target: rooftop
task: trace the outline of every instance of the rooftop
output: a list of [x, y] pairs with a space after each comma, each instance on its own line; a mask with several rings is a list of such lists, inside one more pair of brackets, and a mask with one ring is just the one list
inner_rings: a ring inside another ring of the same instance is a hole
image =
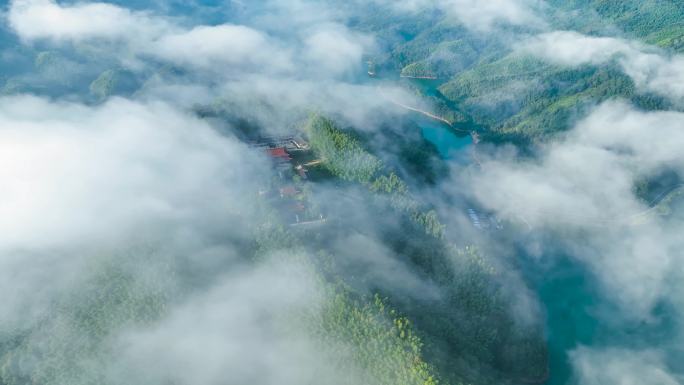
[[287, 152], [284, 147], [278, 147], [274, 148], [271, 148], [267, 149], [267, 153], [272, 157], [277, 158], [289, 158], [289, 154]]

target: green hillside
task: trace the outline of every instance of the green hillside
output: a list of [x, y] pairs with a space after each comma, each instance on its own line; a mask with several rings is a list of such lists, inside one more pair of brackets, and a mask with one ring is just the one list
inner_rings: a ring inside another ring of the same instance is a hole
[[[616, 63], [578, 68], [567, 68], [548, 64], [539, 59], [512, 52], [511, 47], [501, 42], [445, 22], [441, 21], [408, 40], [397, 44], [383, 63], [386, 70], [410, 77], [437, 77], [441, 83], [436, 95], [425, 95], [433, 100], [437, 110], [447, 118], [458, 117], [455, 121], [471, 121], [485, 132], [485, 137], [492, 141], [510, 140], [524, 143], [545, 138], [548, 134], [567, 129], [586, 108], [606, 100], [616, 98], [627, 99], [640, 108], [651, 110], [671, 108], [670, 104], [661, 97], [637, 91], [632, 80], [624, 74]], [[549, 1], [546, 18], [551, 21], [551, 29], [572, 30], [591, 35], [612, 36], [638, 40], [675, 52], [684, 50], [684, 4], [677, 1], [617, 1], [578, 0], [574, 1]], [[510, 33], [521, 32], [519, 28], [512, 28]]]

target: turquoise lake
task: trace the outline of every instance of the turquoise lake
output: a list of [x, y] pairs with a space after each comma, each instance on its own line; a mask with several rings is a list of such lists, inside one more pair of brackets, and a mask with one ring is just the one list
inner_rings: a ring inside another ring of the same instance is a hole
[[[531, 257], [522, 257], [523, 274], [529, 287], [535, 291], [544, 309], [546, 330], [548, 341], [550, 375], [546, 385], [564, 385], [572, 382], [572, 368], [568, 358], [568, 352], [581, 345], [590, 346], [594, 343], [598, 322], [592, 315], [597, 306], [593, 285], [588, 278], [588, 273], [582, 266], [568, 258], [560, 259], [542, 265]], [[416, 123], [420, 126], [423, 137], [434, 145], [443, 159], [463, 164], [470, 163], [473, 143], [470, 135], [458, 135], [446, 125], [437, 121], [422, 117], [416, 117]]]
[[422, 136], [436, 147], [441, 157], [445, 159], [463, 159], [465, 154], [464, 150], [472, 145], [472, 139], [470, 135], [458, 135], [444, 124], [437, 121], [426, 118], [420, 118], [417, 122], [421, 129]]
[[[543, 309], [549, 354], [549, 363], [550, 375], [545, 385], [564, 385], [576, 383], [569, 354], [578, 347], [639, 349], [644, 348], [659, 348], [667, 345], [670, 338], [676, 333], [677, 321], [673, 311], [663, 305], [653, 310], [653, 322], [615, 320], [620, 318], [616, 305], [602, 295], [600, 284], [587, 267], [572, 256], [559, 256], [560, 252], [547, 255], [532, 257], [520, 252], [518, 256], [523, 276], [529, 288], [535, 292]], [[471, 161], [472, 141], [469, 135], [459, 136], [445, 125], [436, 121], [421, 118], [415, 120], [421, 129], [424, 138], [434, 144], [442, 157], [452, 162], [467, 164]], [[670, 347], [668, 351], [671, 356], [670, 366], [676, 370], [684, 370], [684, 350]], [[681, 207], [676, 211], [682, 213]]]
[[[678, 373], [684, 373], [684, 347], [678, 345], [673, 338], [681, 327], [676, 311], [664, 304], [656, 306], [649, 321], [623, 319], [616, 304], [604, 296], [599, 281], [587, 266], [571, 255], [564, 255], [564, 250], [555, 250], [559, 241], [547, 240], [546, 248], [550, 250], [546, 255], [531, 257], [521, 250], [517, 255], [522, 275], [527, 285], [536, 295], [542, 307], [549, 355], [549, 377], [544, 385], [573, 385], [577, 383], [570, 358], [571, 352], [580, 347], [630, 349], [657, 349], [666, 352], [668, 369]], [[460, 135], [441, 122], [416, 114], [415, 121], [419, 126], [423, 137], [434, 145], [442, 158], [452, 163], [464, 165], [472, 163], [474, 147], [470, 135]], [[437, 88], [441, 82], [433, 80], [411, 80], [426, 95], [439, 96]], [[681, 199], [673, 208], [673, 212], [668, 220], [677, 222], [680, 227], [684, 221], [684, 203]], [[513, 234], [513, 239], [524, 237]]]

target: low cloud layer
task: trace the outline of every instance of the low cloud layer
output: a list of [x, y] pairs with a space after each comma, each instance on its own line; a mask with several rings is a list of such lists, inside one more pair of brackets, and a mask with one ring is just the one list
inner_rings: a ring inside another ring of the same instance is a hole
[[[543, 255], [556, 252], [559, 247], [588, 267], [599, 283], [599, 294], [617, 307], [614, 311], [596, 315], [601, 321], [619, 328], [632, 324], [660, 322], [654, 312], [658, 306], [677, 306], [683, 293], [679, 284], [684, 270], [684, 243], [682, 222], [654, 216], [650, 205], [635, 194], [635, 185], [640, 179], [655, 177], [667, 169], [684, 176], [684, 157], [680, 149], [684, 140], [684, 114], [677, 112], [642, 112], [623, 102], [608, 102], [598, 107], [558, 141], [541, 146], [535, 159], [521, 161], [512, 153], [500, 151], [490, 157], [481, 159], [481, 167], [477, 173], [469, 174], [456, 185], [471, 186], [472, 197], [502, 217], [538, 233], [546, 233], [547, 241], [541, 242], [542, 251], [530, 245], [529, 253]], [[629, 346], [620, 351], [596, 352], [588, 348], [576, 351], [571, 357], [581, 384], [590, 385], [604, 383], [639, 383], [638, 378], [653, 380], [657, 378], [664, 384], [677, 383], [667, 366], [656, 359], [665, 351], [655, 350], [644, 355], [645, 363], [638, 358], [641, 353]], [[619, 357], [640, 362], [638, 372], [621, 372], [625, 367], [636, 368]], [[675, 330], [673, 338], [679, 339], [684, 330]]]
[[[646, 208], [632, 193], [636, 179], [645, 175], [650, 175], [665, 167], [675, 167], [684, 170], [684, 158], [678, 146], [684, 139], [682, 124], [684, 114], [677, 112], [641, 112], [622, 102], [610, 102], [599, 107], [583, 120], [558, 143], [553, 143], [541, 148], [540, 159], [528, 162], [509, 162], [510, 158], [496, 159], [483, 163], [483, 172], [475, 177], [475, 193], [494, 205], [501, 211], [522, 215], [536, 227], [555, 223], [582, 226], [589, 224], [601, 226], [611, 223], [625, 223], [630, 216]], [[503, 191], [496, 186], [511, 186]]]
[[[164, 102], [112, 98], [103, 104], [90, 106], [75, 102], [57, 102], [34, 96], [0, 97], [0, 177], [11, 183], [0, 191], [0, 230], [6, 235], [0, 243], [0, 287], [9, 299], [0, 304], [0, 337], [9, 338], [21, 332], [19, 353], [4, 357], [3, 379], [51, 378], [53, 369], [60, 371], [60, 380], [142, 384], [189, 383], [222, 384], [226, 381], [289, 384], [315, 382], [323, 384], [377, 383], [351, 358], [358, 346], [311, 332], [309, 322], [315, 325], [330, 292], [321, 287], [321, 278], [293, 250], [280, 250], [264, 257], [265, 263], [248, 263], [253, 256], [242, 254], [244, 244], [253, 245], [255, 235], [250, 231], [263, 213], [256, 210], [258, 191], [271, 179], [271, 167], [264, 155], [232, 138], [219, 135], [207, 123]], [[390, 252], [370, 238], [352, 242], [364, 252], [353, 256], [380, 285], [392, 290], [397, 278], [386, 274], [388, 265], [423, 296], [423, 288], [432, 288], [390, 257]], [[62, 356], [57, 369], [52, 361], [39, 360], [45, 356]], [[143, 322], [137, 319], [136, 311], [152, 315]], [[101, 311], [108, 319], [97, 319]]]
[[345, 383], [339, 379], [356, 375], [350, 369], [344, 373], [335, 370], [334, 359], [326, 350], [334, 347], [329, 343], [325, 345], [307, 333], [303, 325], [305, 314], [315, 314], [321, 306], [323, 294], [308, 270], [290, 262], [283, 262], [272, 266], [253, 269], [239, 269], [221, 278], [220, 283], [206, 291], [193, 296], [177, 307], [161, 322], [148, 327], [127, 331], [113, 345], [115, 361], [109, 368], [114, 384], [125, 378], [135, 384], [182, 383], [223, 384], [227, 381], [238, 383], [273, 384], [299, 384], [313, 381], [324, 384]]
[[105, 44], [116, 52], [108, 53], [127, 63], [132, 60], [156, 59], [178, 66], [231, 77], [246, 73], [275, 74], [292, 74], [304, 68], [330, 76], [344, 74], [362, 65], [362, 52], [372, 46], [372, 39], [350, 32], [344, 25], [330, 21], [322, 21], [301, 31], [297, 28], [275, 37], [257, 27], [236, 24], [198, 25], [188, 28], [184, 23], [148, 12], [134, 11], [107, 3], [91, 3], [67, 5], [59, 4], [52, 0], [16, 0], [11, 3], [8, 15], [9, 25], [22, 40], [30, 43], [45, 41], [58, 45], [66, 43], [97, 46]]
[[[288, 313], [313, 311], [320, 303], [315, 279], [299, 264], [248, 268], [237, 262], [233, 271], [221, 276], [215, 266], [240, 259], [239, 244], [251, 241], [248, 231], [254, 216], [255, 194], [272, 173], [266, 159], [231, 137], [221, 135], [188, 111], [198, 106], [217, 106], [275, 132], [289, 131], [288, 124], [316, 109], [368, 130], [400, 112], [389, 100], [418, 105], [420, 101], [404, 89], [379, 81], [365, 82], [365, 59], [380, 50], [371, 33], [355, 31], [343, 23], [351, 16], [325, 2], [266, 0], [232, 19], [213, 24], [100, 2], [63, 3], [51, 0], [13, 0], [6, 14], [8, 25], [25, 46], [96, 57], [108, 66], [129, 70], [145, 79], [138, 91], [127, 98], [110, 97], [95, 105], [30, 96], [0, 97], [0, 180], [9, 181], [0, 191], [0, 289], [9, 299], [0, 304], [0, 332], [19, 329], [27, 322], [55, 322], [47, 316], [61, 297], [74, 292], [102, 253], [125, 257], [131, 251], [117, 246], [121, 243], [172, 255], [198, 271], [206, 290], [178, 300], [155, 324], [130, 328], [106, 341], [118, 360], [96, 370], [114, 378], [132, 377], [132, 383], [273, 383], [296, 384], [309, 382], [334, 383], [345, 376], [329, 368], [333, 360], [297, 326], [279, 324]], [[641, 111], [621, 101], [600, 105], [557, 141], [541, 145], [535, 159], [522, 159], [510, 148], [482, 155], [478, 172], [457, 176], [444, 190], [455, 195], [464, 193], [502, 218], [538, 232], [549, 233], [599, 279], [602, 295], [618, 306], [605, 321], [655, 323], [654, 309], [661, 305], [681, 305], [684, 264], [682, 224], [648, 214], [651, 206], [634, 193], [636, 182], [667, 170], [684, 175], [684, 113]], [[639, 88], [684, 105], [684, 58], [639, 43], [611, 37], [590, 37], [575, 32], [557, 31], [534, 36], [519, 44], [518, 49], [563, 67], [617, 63]], [[579, 347], [569, 354], [581, 385], [649, 383], [668, 385], [681, 382], [657, 347]], [[549, 28], [542, 15], [547, 3], [535, 0], [412, 0], [396, 2], [374, 1], [398, 12], [435, 11], [477, 33], [494, 33], [504, 26], [543, 32]], [[373, 237], [354, 235], [330, 242], [348, 253], [341, 268], [365, 267], [363, 276], [388, 292], [400, 280], [407, 295], [439, 297], [438, 289], [395, 260], [391, 250]], [[521, 287], [517, 307], [529, 317], [538, 313], [530, 295]], [[528, 84], [515, 84], [510, 94], [522, 92]], [[383, 226], [359, 215], [367, 226]], [[231, 1], [236, 10], [251, 6]], [[452, 202], [435, 202], [449, 210]], [[181, 285], [169, 274], [169, 285]], [[70, 77], [82, 72], [71, 66]]]
[[429, 9], [434, 9], [444, 12], [448, 18], [460, 22], [467, 28], [477, 32], [491, 32], [501, 26], [523, 26], [536, 29], [545, 28], [546, 24], [541, 13], [545, 6], [544, 0], [494, 0], [488, 1], [466, 0], [416, 0], [396, 1], [374, 0], [377, 4], [390, 5], [396, 10], [406, 12], [423, 12]]
[[205, 123], [162, 103], [143, 103], [116, 98], [96, 108], [75, 103], [55, 102], [32, 96], [0, 97], [0, 176], [6, 183], [0, 191], [0, 231], [4, 234], [0, 243], [0, 287], [10, 300], [0, 304], [0, 329], [11, 330], [23, 323], [38, 321], [41, 316], [62, 293], [80, 282], [79, 276], [102, 255], [127, 253], [126, 249], [161, 244], [181, 254], [193, 255], [212, 245], [214, 238], [221, 234], [239, 238], [245, 236], [254, 196], [262, 180], [268, 178], [269, 168], [262, 158], [234, 140], [220, 136]]
[[496, 0], [484, 2], [475, 0], [444, 0], [440, 2], [440, 7], [450, 15], [456, 18], [467, 27], [476, 30], [489, 30], [498, 24], [517, 26], [525, 26], [535, 28], [542, 28], [546, 25], [538, 11], [541, 9], [544, 3], [538, 0]]
[[618, 62], [627, 75], [631, 77], [637, 86], [642, 89], [668, 98], [680, 105], [684, 105], [684, 58], [680, 55], [672, 55], [637, 42], [611, 37], [593, 37], [570, 31], [556, 31], [539, 35], [522, 42], [517, 48], [523, 52], [535, 55], [555, 64], [570, 66], [577, 66], [589, 64], [596, 65], [606, 64], [614, 60]]
[[617, 349], [598, 350], [582, 347], [572, 352], [571, 359], [577, 371], [577, 380], [583, 385], [619, 384], [624, 385], [641, 384], [676, 385], [681, 384], [682, 377], [676, 377], [669, 373], [662, 356], [656, 351], [643, 351], [639, 352]]
[[[401, 109], [393, 109], [387, 96], [414, 105], [419, 104], [414, 96], [398, 87], [385, 87], [383, 83], [365, 84], [358, 81], [366, 76], [364, 58], [376, 51], [375, 41], [370, 35], [350, 30], [325, 3], [269, 1], [252, 5], [238, 21], [213, 25], [198, 24], [191, 18], [162, 16], [151, 12], [136, 11], [106, 3], [88, 3], [64, 4], [49, 0], [17, 0], [10, 3], [8, 15], [9, 25], [22, 41], [29, 45], [36, 45], [69, 55], [75, 52], [88, 52], [84, 60], [96, 60], [100, 67], [120, 67], [141, 77], [142, 87], [137, 91], [138, 97], [150, 100], [164, 100], [188, 109], [201, 105], [223, 105], [274, 131], [282, 132], [291, 121], [301, 119], [307, 110], [317, 110], [343, 117], [353, 123], [376, 121], [388, 110], [393, 114], [401, 113]], [[98, 18], [106, 18], [108, 23], [97, 23]], [[179, 73], [159, 68], [178, 68]], [[74, 79], [65, 79], [63, 83], [74, 83]], [[302, 15], [312, 15], [305, 20]]]
[[[259, 170], [259, 159], [248, 153], [246, 147], [216, 134], [205, 123], [176, 111], [172, 107], [159, 103], [144, 104], [117, 98], [99, 107], [92, 108], [77, 104], [50, 102], [36, 97], [20, 96], [0, 98], [0, 159], [5, 166], [0, 170], [0, 178], [13, 181], [0, 194], [4, 203], [0, 209], [0, 230], [4, 235], [0, 247], [4, 249], [30, 244], [39, 247], [100, 237], [116, 232], [112, 228], [136, 231], [132, 226], [160, 220], [179, 223], [216, 220], [241, 206], [242, 188], [234, 182], [248, 176], [237, 165], [244, 162]], [[226, 202], [219, 206], [206, 207], [207, 202]]]
[[78, 3], [71, 5], [61, 5], [52, 0], [12, 0], [8, 15], [9, 24], [19, 35], [23, 40], [30, 41], [45, 39], [55, 42], [77, 42], [102, 39], [115, 40], [144, 39], [159, 35], [172, 28], [170, 24], [162, 19], [154, 17], [146, 13], [133, 11], [107, 3]]
[[683, 262], [681, 253], [676, 251], [682, 245], [677, 230], [657, 221], [646, 228], [636, 226], [635, 221], [650, 207], [634, 195], [634, 185], [640, 177], [656, 175], [661, 169], [672, 168], [684, 173], [684, 157], [679, 149], [684, 140], [684, 114], [675, 112], [640, 112], [623, 103], [607, 103], [596, 109], [559, 143], [550, 144], [542, 149], [538, 160], [522, 163], [506, 158], [483, 161], [481, 172], [470, 178], [474, 194], [485, 205], [510, 219], [527, 223], [536, 228], [549, 227], [566, 231], [570, 229], [589, 235], [590, 247], [586, 249], [571, 236], [567, 246], [574, 249], [590, 264], [595, 265], [597, 272], [623, 304], [644, 317], [660, 297], [669, 294], [664, 286], [674, 265], [681, 267]]
[[258, 66], [259, 70], [273, 70], [274, 68], [291, 69], [293, 65], [289, 56], [285, 50], [275, 45], [266, 34], [244, 26], [223, 24], [219, 26], [199, 26], [187, 31], [169, 34], [163, 36], [151, 44], [149, 53], [155, 57], [185, 67], [198, 68], [202, 70], [223, 69], [247, 71], [246, 66]]

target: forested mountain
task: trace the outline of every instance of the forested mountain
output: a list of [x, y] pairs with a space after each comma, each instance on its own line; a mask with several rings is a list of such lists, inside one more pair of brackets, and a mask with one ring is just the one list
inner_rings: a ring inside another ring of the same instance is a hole
[[684, 206], [684, 2], [677, 0], [254, 0], [83, 0], [13, 0], [0, 4], [0, 292], [0, 385], [307, 385], [538, 385], [677, 384], [684, 380], [682, 306]]
[[[433, 24], [414, 34], [411, 22], [399, 23], [391, 28], [395, 38], [389, 54], [379, 59], [388, 74], [397, 73], [407, 77], [426, 77], [438, 79], [438, 95], [430, 95], [441, 114], [454, 122], [465, 122], [486, 133], [491, 140], [502, 141], [528, 142], [568, 128], [588, 107], [609, 99], [624, 98], [644, 109], [659, 110], [671, 108], [671, 104], [662, 96], [636, 89], [633, 80], [619, 68], [618, 59], [597, 65], [591, 63], [578, 67], [555, 64], [518, 50], [500, 38], [485, 37], [450, 21], [442, 15], [428, 15]], [[645, 44], [652, 44], [672, 53], [684, 51], [684, 5], [677, 1], [598, 1], [548, 1], [544, 10], [549, 21], [549, 29], [575, 31], [592, 36], [609, 36], [628, 39], [637, 39]], [[525, 36], [534, 33], [533, 29], [521, 27], [506, 27], [505, 36]], [[376, 28], [385, 28], [381, 23]]]

